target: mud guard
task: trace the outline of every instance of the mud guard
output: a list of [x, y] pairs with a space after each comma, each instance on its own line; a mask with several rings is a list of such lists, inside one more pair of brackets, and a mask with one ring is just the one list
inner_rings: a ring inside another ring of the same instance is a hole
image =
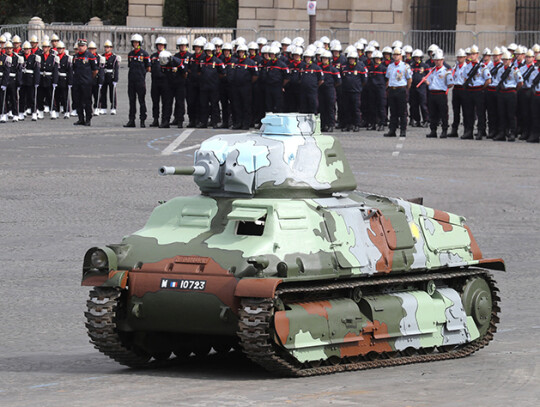
[[277, 287], [282, 281], [282, 279], [270, 278], [246, 278], [239, 281], [236, 287], [235, 292], [235, 297], [267, 298], [273, 298]]

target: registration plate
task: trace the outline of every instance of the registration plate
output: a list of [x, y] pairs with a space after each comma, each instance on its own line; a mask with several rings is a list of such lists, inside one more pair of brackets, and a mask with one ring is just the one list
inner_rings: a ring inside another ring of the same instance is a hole
[[178, 279], [161, 279], [161, 288], [164, 289], [192, 290], [201, 291], [205, 290], [206, 284], [206, 280], [200, 280]]

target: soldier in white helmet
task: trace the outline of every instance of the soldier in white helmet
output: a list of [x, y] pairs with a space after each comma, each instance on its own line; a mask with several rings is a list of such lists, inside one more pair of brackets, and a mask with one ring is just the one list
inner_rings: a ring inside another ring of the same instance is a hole
[[302, 96], [300, 100], [300, 113], [311, 113], [316, 114], [318, 110], [318, 90], [324, 81], [324, 77], [321, 69], [314, 59], [315, 55], [311, 50], [306, 50], [303, 55], [303, 60], [305, 65], [300, 73], [300, 89]]
[[304, 52], [301, 47], [295, 47], [291, 54], [292, 60], [288, 65], [289, 71], [289, 80], [285, 88], [284, 100], [285, 112], [300, 112], [300, 103], [302, 95], [301, 93], [300, 84], [301, 73], [307, 64], [301, 59]]
[[219, 87], [220, 79], [225, 73], [225, 68], [221, 60], [214, 56], [215, 46], [210, 43], [204, 44], [204, 51], [205, 55], [202, 59], [199, 67], [200, 81], [200, 121], [196, 127], [199, 128], [207, 128], [209, 119], [211, 127], [217, 130], [220, 115], [219, 108]]
[[68, 103], [69, 91], [72, 87], [73, 81], [72, 57], [68, 56], [65, 51], [65, 45], [62, 41], [58, 41], [57, 46], [58, 70], [58, 85], [55, 94], [55, 111], [64, 113], [64, 119], [69, 119], [70, 115], [70, 110], [71, 108]]
[[265, 76], [265, 92], [266, 112], [271, 112], [280, 113], [284, 111], [283, 94], [283, 90], [288, 81], [289, 71], [287, 65], [278, 59], [280, 51], [277, 46], [271, 46], [269, 52], [269, 60], [266, 66]]
[[335, 125], [336, 88], [341, 86], [341, 72], [331, 65], [332, 53], [328, 50], [324, 50], [321, 56], [321, 67], [324, 79], [324, 81], [319, 88], [319, 109], [321, 120], [322, 132], [333, 132]]
[[193, 52], [190, 58], [188, 67], [187, 88], [186, 86], [187, 106], [189, 121], [187, 128], [195, 128], [200, 121], [201, 112], [200, 95], [200, 87], [201, 83], [199, 77], [199, 71], [200, 65], [204, 62], [205, 56], [203, 49], [206, 43], [206, 39], [203, 37], [198, 37], [193, 42], [192, 46]]
[[54, 52], [55, 55], [57, 55], [57, 49], [58, 43], [60, 40], [59, 36], [57, 34], [53, 34], [50, 39], [51, 45], [51, 51]]
[[143, 39], [140, 34], [134, 34], [131, 38], [131, 42], [133, 49], [128, 55], [128, 85], [129, 107], [129, 122], [123, 127], [135, 127], [136, 105], [137, 98], [140, 106], [140, 123], [141, 127], [145, 127], [145, 121], [147, 117], [147, 110], [145, 101], [146, 89], [146, 85], [145, 78], [147, 73], [151, 71], [150, 62], [150, 58], [148, 53], [142, 49]]
[[341, 70], [343, 92], [342, 94], [343, 100], [342, 105], [344, 109], [342, 131], [351, 131], [358, 132], [360, 129], [361, 116], [360, 107], [360, 97], [363, 88], [367, 80], [367, 72], [364, 64], [358, 61], [358, 54], [355, 48], [346, 54], [347, 63]]
[[20, 101], [19, 112], [32, 115], [32, 120], [37, 121], [36, 105], [38, 88], [40, 82], [41, 74], [40, 76], [41, 57], [32, 53], [32, 48], [30, 42], [25, 42], [23, 45], [23, 59], [22, 76], [20, 92]]
[[492, 139], [497, 135], [499, 127], [498, 98], [498, 72], [503, 66], [501, 59], [502, 52], [499, 47], [495, 47], [491, 52], [492, 59], [487, 67], [490, 71], [492, 77], [492, 81], [487, 87], [485, 91], [486, 101], [486, 108], [488, 120], [488, 127], [489, 129], [487, 137], [488, 139]]
[[171, 125], [175, 125], [182, 129], [185, 116], [185, 112], [187, 79], [187, 69], [189, 66], [191, 55], [188, 49], [189, 42], [187, 38], [183, 36], [177, 38], [176, 44], [178, 52], [173, 56], [179, 59], [185, 67], [186, 71], [184, 75], [180, 75], [176, 77], [176, 83], [174, 91], [175, 95], [175, 105], [173, 110], [174, 114], [174, 119], [171, 123]]
[[464, 76], [464, 71], [467, 65], [466, 58], [466, 54], [464, 49], [459, 49], [456, 54], [457, 62], [453, 69], [454, 86], [452, 92], [452, 99], [453, 121], [451, 131], [448, 135], [448, 137], [458, 137], [458, 130], [460, 122], [461, 114], [463, 114], [465, 93], [464, 84], [466, 78]]
[[37, 55], [41, 56], [43, 51], [39, 48], [39, 43], [38, 38], [36, 35], [32, 35], [29, 40], [31, 47], [31, 53]]
[[97, 51], [97, 44], [93, 41], [88, 42], [88, 50], [96, 59], [98, 66], [98, 73], [93, 81], [92, 88], [92, 98], [93, 102], [92, 106], [93, 110], [93, 116], [98, 116], [100, 113], [100, 108], [99, 104], [100, 96], [100, 91], [102, 87], [104, 79], [104, 71], [105, 61]]
[[[537, 58], [535, 62], [536, 69], [533, 72], [531, 76], [531, 91], [532, 95], [531, 110], [530, 114], [532, 119], [531, 134], [529, 138], [526, 141], [530, 143], [540, 143], [540, 58]], [[540, 52], [540, 46], [535, 45], [533, 47], [533, 51], [537, 56], [537, 52]]]
[[382, 63], [382, 52], [377, 50], [372, 53], [371, 63], [367, 66], [368, 74], [368, 80], [366, 86], [366, 96], [363, 100], [367, 105], [368, 129], [380, 131], [384, 130], [387, 116], [386, 111], [386, 79], [385, 75], [388, 68]]
[[238, 58], [232, 76], [232, 81], [231, 85], [235, 92], [233, 99], [233, 129], [239, 129], [248, 130], [252, 124], [253, 118], [252, 119], [253, 105], [252, 101], [253, 93], [253, 84], [257, 83], [259, 71], [256, 61], [247, 56], [248, 48], [245, 44], [240, 44], [237, 49]]
[[519, 69], [523, 79], [523, 85], [519, 90], [517, 99], [517, 128], [516, 135], [519, 136], [519, 140], [527, 140], [531, 134], [531, 126], [532, 122], [531, 113], [532, 95], [531, 91], [532, 83], [531, 77], [534, 70], [536, 69], [535, 64], [535, 56], [533, 50], [526, 50], [525, 55], [525, 62]]
[[12, 38], [13, 49], [13, 53], [17, 55], [22, 55], [22, 50], [21, 46], [22, 42], [20, 36], [16, 35]]
[[166, 49], [167, 45], [167, 41], [163, 36], [158, 36], [155, 41], [156, 52], [150, 55], [151, 71], [151, 88], [152, 110], [153, 121], [151, 123], [149, 127], [159, 127], [160, 109], [163, 114], [163, 104], [172, 97], [172, 90], [167, 84], [164, 72], [162, 71], [159, 57], [160, 53]]
[[73, 124], [78, 125], [90, 126], [92, 115], [92, 95], [91, 91], [93, 82], [97, 76], [99, 67], [98, 62], [93, 54], [88, 51], [88, 41], [81, 38], [78, 42], [78, 51], [73, 58], [73, 97], [79, 120]]
[[21, 66], [19, 62], [20, 57], [13, 52], [13, 45], [10, 41], [6, 41], [5, 48], [5, 56], [11, 58], [11, 63], [4, 73], [6, 81], [6, 103], [5, 112], [7, 112], [8, 118], [12, 118], [14, 122], [19, 121], [19, 109], [17, 92], [17, 88], [20, 84], [21, 78]]
[[[52, 104], [52, 98], [58, 83], [58, 65], [59, 61], [55, 55], [51, 51], [51, 43], [46, 39], [42, 44], [43, 53], [41, 57], [41, 70], [40, 74], [41, 76], [40, 85], [38, 89], [37, 109], [38, 117], [40, 120], [44, 118], [44, 112], [49, 112]], [[58, 116], [53, 106], [51, 113], [51, 119], [56, 119]]]
[[417, 49], [412, 52], [413, 61], [409, 64], [412, 72], [412, 82], [409, 94], [409, 101], [411, 121], [411, 127], [427, 127], [428, 120], [427, 91], [427, 84], [423, 80], [429, 73], [431, 68], [427, 64], [423, 62], [423, 52], [419, 49]]
[[409, 66], [402, 61], [402, 52], [400, 48], [395, 48], [393, 51], [394, 62], [388, 66], [386, 74], [388, 81], [388, 105], [390, 112], [390, 117], [389, 130], [383, 137], [395, 137], [398, 125], [400, 128], [400, 137], [405, 137], [407, 124], [407, 102], [406, 104], [407, 89], [410, 88], [412, 81], [412, 73]]
[[[220, 80], [219, 87], [221, 110], [221, 115], [222, 121], [220, 128], [228, 129], [232, 124], [238, 122], [235, 119], [235, 112], [233, 108], [235, 93], [236, 91], [233, 86], [232, 82], [234, 78], [234, 69], [238, 62], [237, 57], [232, 54], [232, 46], [229, 42], [222, 45], [222, 53], [219, 59], [223, 62], [224, 68], [224, 73]], [[245, 44], [240, 44], [238, 47], [245, 49]]]
[[104, 44], [104, 52], [103, 57], [105, 60], [103, 80], [100, 98], [100, 114], [107, 114], [107, 94], [108, 94], [111, 107], [110, 115], [115, 115], [117, 107], [117, 86], [119, 78], [119, 73], [120, 57], [113, 53], [113, 45], [110, 40], [106, 40]]
[[[4, 48], [7, 41], [4, 41], [3, 47], [0, 51], [0, 123], [5, 123], [7, 120], [7, 107], [6, 103], [7, 99], [7, 87], [9, 78], [9, 74], [11, 70], [12, 57], [7, 55]], [[10, 42], [9, 45], [12, 46]]]
[[431, 132], [425, 136], [428, 138], [437, 138], [437, 128], [440, 121], [442, 131], [439, 138], [447, 138], [448, 122], [448, 107], [447, 92], [454, 85], [452, 71], [444, 66], [444, 56], [441, 49], [434, 51], [432, 57], [435, 62], [435, 66], [430, 76], [426, 80], [430, 94], [429, 101], [430, 128]]

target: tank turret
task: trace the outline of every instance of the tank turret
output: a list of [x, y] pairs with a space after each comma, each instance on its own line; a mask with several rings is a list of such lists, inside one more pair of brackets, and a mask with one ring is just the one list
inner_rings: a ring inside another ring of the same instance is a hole
[[219, 135], [210, 138], [203, 142], [195, 155], [194, 166], [181, 168], [163, 167], [159, 170], [161, 175], [194, 175], [194, 179], [203, 194], [214, 196], [232, 196], [245, 195], [261, 197], [268, 193], [274, 196], [327, 196], [337, 192], [350, 191], [356, 189], [356, 182], [339, 141], [320, 132], [320, 121], [316, 115], [291, 113], [293, 114], [269, 114], [262, 121], [261, 131], [257, 133], [250, 133]]

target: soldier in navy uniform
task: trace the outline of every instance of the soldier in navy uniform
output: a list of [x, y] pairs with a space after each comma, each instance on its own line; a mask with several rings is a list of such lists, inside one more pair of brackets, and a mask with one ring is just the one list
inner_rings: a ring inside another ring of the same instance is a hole
[[196, 128], [207, 128], [209, 116], [212, 128], [218, 128], [219, 114], [219, 86], [220, 78], [226, 73], [222, 61], [214, 56], [215, 46], [211, 43], [205, 43], [204, 48], [205, 56], [200, 59], [199, 67], [200, 95], [200, 122], [197, 124]]
[[81, 125], [90, 126], [92, 115], [92, 85], [94, 80], [98, 73], [98, 62], [93, 54], [88, 51], [87, 47], [88, 43], [85, 39], [78, 40], [78, 51], [73, 58], [73, 93], [79, 120], [73, 125]]
[[186, 71], [184, 75], [178, 75], [175, 77], [176, 81], [174, 87], [174, 98], [175, 102], [174, 109], [174, 119], [171, 123], [171, 125], [177, 125], [179, 129], [183, 127], [184, 118], [185, 114], [187, 70], [189, 66], [191, 55], [188, 51], [188, 41], [186, 37], [179, 37], [176, 42], [178, 52], [173, 56], [180, 60]]
[[432, 57], [435, 63], [432, 73], [426, 81], [427, 82], [430, 94], [429, 102], [430, 126], [431, 132], [425, 137], [432, 138], [437, 138], [437, 128], [440, 121], [441, 123], [442, 131], [439, 138], [447, 138], [448, 122], [448, 107], [447, 92], [454, 85], [452, 71], [444, 66], [444, 56], [442, 50], [436, 50]]
[[[264, 117], [265, 111], [264, 81], [262, 68], [263, 64], [262, 48], [267, 47], [264, 37], [257, 40], [261, 40], [261, 44], [252, 42], [248, 44], [248, 58], [252, 60], [257, 67], [259, 76], [252, 86], [252, 100], [253, 104], [252, 119], [250, 126], [259, 125], [261, 120]], [[261, 49], [261, 53], [259, 53], [259, 49]]]
[[303, 55], [305, 65], [300, 73], [300, 89], [302, 96], [300, 100], [300, 113], [317, 113], [318, 109], [318, 92], [319, 86], [321, 86], [324, 80], [322, 69], [313, 60], [314, 52], [310, 50], [306, 50]]
[[187, 73], [182, 61], [178, 58], [174, 57], [168, 50], [162, 50], [159, 55], [159, 60], [164, 78], [165, 86], [170, 90], [163, 94], [162, 117], [160, 128], [169, 128], [172, 111], [174, 95], [174, 89], [178, 82], [177, 77], [185, 77]]
[[232, 78], [231, 86], [236, 94], [233, 100], [233, 111], [235, 112], [233, 116], [233, 129], [239, 129], [248, 130], [252, 122], [252, 113], [253, 109], [252, 102], [252, 89], [258, 78], [258, 67], [256, 62], [247, 56], [248, 48], [245, 44], [240, 44], [237, 49], [238, 59], [231, 72]]
[[186, 88], [188, 117], [190, 118], [187, 127], [195, 128], [201, 120], [200, 104], [200, 78], [199, 71], [200, 65], [206, 56], [203, 53], [203, 48], [206, 42], [205, 38], [199, 37], [194, 40], [192, 46], [194, 51], [190, 57], [188, 67], [188, 74]]
[[[342, 46], [339, 41], [335, 40], [335, 42], [330, 46], [330, 50], [332, 53], [332, 58], [331, 63], [334, 68], [341, 72], [343, 65], [344, 67], [347, 63], [346, 57], [342, 53]], [[338, 128], [341, 128], [343, 124], [343, 118], [344, 108], [342, 104], [343, 97], [342, 94], [343, 90], [343, 86], [341, 86], [336, 88], [337, 115]]]
[[430, 71], [430, 67], [422, 61], [423, 54], [421, 50], [417, 49], [412, 52], [413, 61], [409, 64], [412, 72], [412, 83], [409, 94], [410, 113], [413, 127], [421, 127], [421, 122], [427, 124], [428, 120], [427, 91], [427, 85], [425, 82], [418, 86]]
[[145, 77], [147, 72], [151, 71], [149, 54], [141, 48], [143, 39], [140, 34], [134, 34], [131, 38], [131, 42], [133, 49], [128, 55], [128, 85], [129, 107], [129, 122], [123, 127], [135, 127], [136, 104], [137, 98], [140, 106], [140, 126], [144, 129], [147, 116], [147, 110], [145, 101], [146, 89]]
[[37, 96], [37, 92], [41, 76], [40, 73], [41, 57], [32, 53], [31, 45], [28, 41], [23, 44], [23, 61], [21, 87], [19, 94], [19, 119], [24, 121], [24, 114], [32, 114], [32, 121], [37, 121], [37, 114], [35, 110]]
[[57, 45], [57, 56], [59, 61], [58, 66], [58, 85], [55, 94], [55, 111], [57, 112], [64, 111], [64, 119], [69, 119], [70, 113], [68, 103], [68, 98], [69, 88], [72, 88], [73, 82], [72, 57], [67, 55], [65, 52], [65, 44], [60, 40]]
[[10, 41], [6, 41], [5, 48], [5, 53], [6, 57], [10, 57], [11, 59], [10, 67], [3, 73], [6, 77], [6, 111], [11, 113], [13, 117], [13, 121], [15, 122], [19, 121], [19, 108], [17, 90], [20, 85], [22, 77], [21, 64], [20, 66], [19, 60], [23, 58], [13, 52], [13, 45]]
[[300, 47], [292, 46], [291, 55], [293, 57], [293, 61], [289, 63], [288, 67], [289, 69], [289, 80], [285, 88], [284, 100], [286, 112], [300, 112], [300, 106], [301, 95], [300, 84], [300, 75], [306, 64], [302, 59], [303, 49]]
[[111, 106], [111, 110], [110, 111], [111, 115], [115, 115], [117, 107], [117, 97], [116, 93], [119, 76], [120, 57], [114, 54], [112, 50], [114, 46], [110, 40], [106, 40], [104, 44], [105, 52], [103, 56], [105, 59], [104, 73], [103, 80], [100, 103], [101, 110], [100, 114], [107, 114], [107, 94], [108, 92]]
[[366, 68], [363, 63], [357, 61], [358, 55], [356, 50], [351, 50], [347, 55], [347, 64], [343, 66], [341, 71], [343, 92], [343, 106], [345, 110], [343, 118], [343, 124], [342, 131], [359, 131], [361, 118], [360, 105], [360, 97], [364, 85], [367, 79], [367, 73]]
[[272, 45], [268, 53], [269, 60], [265, 68], [265, 86], [266, 108], [266, 112], [282, 113], [284, 109], [283, 98], [283, 89], [286, 85], [288, 81], [289, 71], [287, 66], [283, 62], [278, 59], [279, 51], [279, 47]]
[[[155, 39], [156, 52], [150, 55], [151, 73], [151, 80], [152, 78], [151, 87], [152, 109], [153, 120], [149, 127], [159, 127], [160, 105], [164, 104], [166, 99], [168, 101], [172, 96], [172, 89], [167, 86], [164, 73], [162, 69], [159, 57], [160, 53], [166, 49], [167, 42], [165, 38], [161, 36]], [[163, 110], [162, 113], [162, 124], [163, 122]]]
[[457, 62], [453, 70], [454, 85], [452, 93], [452, 100], [453, 120], [451, 132], [448, 135], [448, 137], [458, 137], [458, 130], [460, 122], [460, 118], [464, 108], [464, 100], [465, 94], [464, 83], [466, 78], [462, 75], [467, 65], [466, 60], [466, 54], [463, 49], [459, 49], [456, 55], [457, 59]]
[[380, 131], [384, 130], [386, 119], [386, 73], [387, 67], [382, 62], [382, 51], [376, 51], [372, 53], [372, 62], [368, 68], [368, 80], [366, 85], [368, 98], [369, 101], [368, 106], [369, 111], [368, 116], [370, 118], [369, 129]]
[[[42, 42], [43, 53], [41, 57], [42, 58], [41, 67], [41, 76], [40, 85], [38, 89], [38, 98], [37, 107], [38, 119], [44, 119], [44, 114], [45, 106], [50, 107], [52, 103], [52, 98], [53, 88], [56, 92], [56, 88], [58, 83], [58, 66], [59, 60], [51, 51], [51, 46], [48, 40]], [[53, 106], [53, 110], [51, 113], [51, 119], [56, 119], [58, 116]]]
[[324, 132], [333, 132], [335, 125], [336, 89], [341, 86], [341, 76], [340, 71], [331, 64], [332, 56], [331, 51], [325, 50], [321, 55], [321, 67], [324, 79], [323, 83], [319, 88], [319, 108], [322, 130]]
[[223, 63], [225, 70], [224, 76], [220, 79], [220, 98], [222, 109], [222, 123], [220, 127], [225, 129], [237, 121], [235, 117], [236, 113], [233, 108], [233, 101], [236, 95], [236, 89], [234, 89], [232, 85], [234, 70], [234, 68], [238, 62], [238, 59], [232, 55], [232, 44], [228, 43], [224, 43], [221, 49], [222, 51], [220, 59]]
[[396, 130], [399, 124], [400, 130], [400, 137], [406, 137], [407, 117], [407, 105], [406, 101], [407, 95], [407, 89], [410, 88], [412, 81], [412, 73], [409, 66], [402, 61], [402, 52], [400, 48], [395, 48], [393, 51], [394, 62], [388, 66], [386, 74], [388, 81], [388, 104], [390, 112], [390, 119], [389, 130], [383, 137], [396, 137]]
[[9, 74], [11, 70], [12, 61], [12, 57], [7, 55], [5, 51], [5, 43], [7, 42], [4, 38], [4, 43], [2, 44], [2, 48], [0, 54], [0, 123], [5, 123], [7, 120], [7, 106], [5, 102], [7, 101], [7, 87], [9, 78]]

